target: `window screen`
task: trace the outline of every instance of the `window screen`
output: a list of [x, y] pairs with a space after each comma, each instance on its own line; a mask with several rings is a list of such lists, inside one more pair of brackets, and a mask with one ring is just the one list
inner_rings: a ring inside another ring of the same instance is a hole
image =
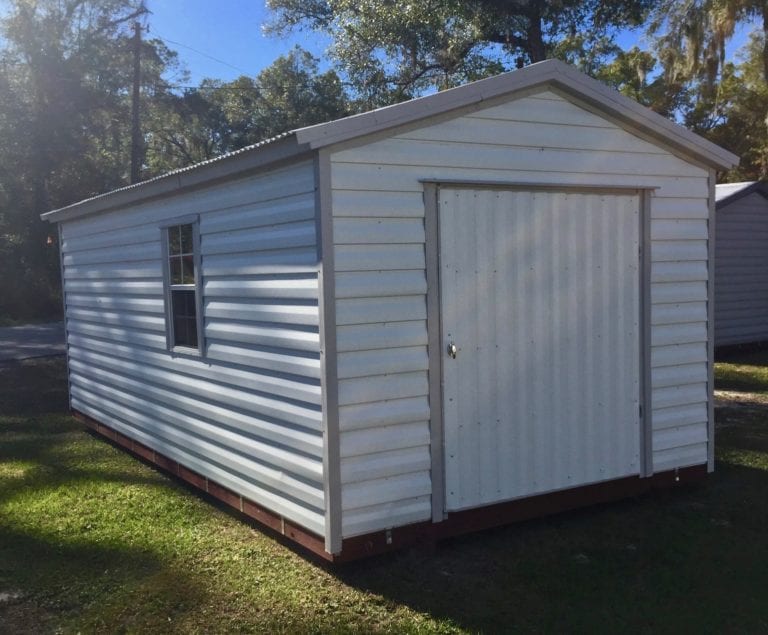
[[173, 346], [199, 349], [197, 318], [197, 293], [195, 265], [194, 224], [183, 224], [167, 227], [168, 257], [168, 264], [170, 288], [169, 298], [170, 304], [170, 326], [172, 334], [171, 341]]

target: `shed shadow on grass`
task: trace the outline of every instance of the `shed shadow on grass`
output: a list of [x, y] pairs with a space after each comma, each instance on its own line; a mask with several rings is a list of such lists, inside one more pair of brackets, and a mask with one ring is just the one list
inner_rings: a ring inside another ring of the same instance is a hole
[[[417, 549], [350, 565], [336, 572], [345, 583], [474, 632], [508, 632], [512, 630], [553, 632], [682, 631], [754, 631], [766, 628], [765, 591], [768, 587], [768, 549], [764, 540], [766, 528], [765, 500], [756, 516], [757, 491], [768, 492], [768, 471], [723, 465], [721, 475], [701, 486], [644, 495], [639, 498], [518, 524], [444, 542], [433, 552]], [[747, 482], [751, 494], [723, 507], [719, 499]]]
[[731, 405], [717, 407], [716, 414], [718, 425], [716, 432], [717, 447], [724, 452], [744, 451], [762, 453], [768, 457], [768, 404], [756, 404], [752, 402], [735, 402]]
[[66, 359], [62, 356], [0, 362], [0, 417], [14, 415], [32, 416], [44, 413], [65, 412], [68, 408], [68, 399], [66, 377]]
[[0, 533], [3, 539], [0, 549], [0, 592], [20, 594], [18, 598], [0, 605], [0, 633], [47, 632], [46, 624], [59, 626], [63, 620], [90, 623], [89, 613], [94, 612], [105, 627], [118, 625], [131, 632], [130, 619], [137, 617], [132, 597], [155, 598], [158, 605], [153, 607], [153, 614], [165, 618], [182, 614], [199, 603], [205, 594], [183, 571], [172, 570], [152, 553], [122, 544], [112, 546], [84, 540], [60, 540], [54, 535], [21, 531], [0, 523]]
[[[117, 451], [106, 444], [93, 444], [83, 432], [82, 426], [67, 415], [68, 402], [63, 358], [49, 358], [0, 365], [0, 595], [0, 633], [28, 633], [57, 632], [62, 624], [83, 622], [98, 630], [114, 630], [117, 624], [124, 631], [167, 629], [167, 622], [150, 623], [153, 618], [165, 620], [184, 613], [201, 602], [205, 594], [193, 578], [162, 559], [161, 555], [141, 546], [129, 544], [111, 530], [99, 532], [100, 497], [132, 485], [157, 486], [165, 482], [158, 473], [146, 474], [129, 462], [125, 469], [110, 467]], [[152, 613], [136, 613], [135, 597], [153, 600]], [[88, 525], [96, 517], [93, 532]]]
[[637, 498], [519, 524], [445, 542], [432, 554], [417, 550], [352, 565], [338, 572], [346, 583], [473, 631], [499, 632], [512, 630], [577, 631], [731, 631], [752, 632], [768, 630], [765, 593], [768, 583], [768, 405], [743, 409], [717, 408], [718, 463], [715, 472], [702, 485], [646, 494]]
[[[22, 429], [22, 424], [5, 425], [0, 421], [0, 478], [0, 499], [0, 503], [21, 494], [28, 495], [34, 492], [42, 493], [47, 490], [108, 483], [120, 485], [138, 485], [159, 486], [165, 481], [156, 473], [145, 475], [118, 470], [109, 470], [105, 466], [114, 450], [106, 443], [94, 449], [91, 445], [86, 455], [72, 438], [81, 439], [82, 427], [76, 424], [69, 430], [59, 429], [58, 434], [48, 434], [46, 444], [40, 444], [40, 428], [36, 426], [34, 432]], [[60, 419], [61, 428], [68, 427], [69, 421], [63, 415]], [[14, 468], [15, 463], [20, 467]]]
[[739, 410], [717, 409], [718, 464], [703, 484], [653, 492], [632, 499], [553, 516], [446, 541], [432, 553], [419, 549], [352, 564], [336, 572], [341, 579], [350, 585], [471, 631], [630, 632], [768, 632], [766, 603], [768, 584], [768, 431], [768, 405], [751, 409], [749, 417]]
[[[13, 515], [0, 515], [0, 593], [20, 594], [20, 598], [0, 604], [0, 632], [16, 633], [35, 632], [52, 632], [64, 622], [93, 623], [90, 617], [111, 628], [117, 625], [132, 631], [130, 620], [180, 615], [198, 603], [205, 595], [193, 578], [178, 570], [153, 551], [128, 544], [122, 538], [97, 532], [91, 538], [88, 522], [97, 500], [88, 501], [85, 516], [65, 512], [59, 527], [56, 518], [47, 517], [44, 500], [48, 497], [61, 498], [63, 490], [88, 491], [93, 498], [103, 483], [125, 485], [134, 480], [121, 474], [105, 475], [97, 471], [63, 475], [50, 473], [44, 469], [32, 470], [22, 484], [0, 490], [0, 505], [4, 496], [21, 495], [35, 506], [26, 518], [20, 518], [18, 509]], [[151, 613], [136, 614], [133, 597], [150, 598], [156, 603]], [[149, 625], [142, 621], [140, 629]]]

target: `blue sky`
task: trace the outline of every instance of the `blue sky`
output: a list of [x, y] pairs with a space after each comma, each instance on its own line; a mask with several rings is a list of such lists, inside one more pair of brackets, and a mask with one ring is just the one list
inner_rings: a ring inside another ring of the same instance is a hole
[[205, 77], [229, 80], [244, 74], [255, 75], [263, 68], [270, 65], [280, 54], [288, 53], [297, 43], [319, 57], [323, 55], [326, 45], [321, 38], [311, 33], [298, 34], [287, 39], [264, 36], [262, 26], [269, 18], [269, 14], [262, 0], [183, 0], [147, 0], [147, 7], [152, 13], [148, 19], [150, 30], [148, 37], [159, 37], [165, 40], [170, 48], [178, 52], [179, 57], [190, 73], [190, 85], [196, 85]]
[[[205, 77], [229, 80], [244, 74], [255, 75], [280, 55], [289, 51], [297, 44], [321, 58], [328, 44], [327, 40], [309, 32], [299, 33], [287, 38], [268, 37], [263, 34], [262, 26], [271, 17], [262, 0], [146, 0], [152, 14], [149, 18], [150, 31], [149, 37], [162, 37], [170, 48], [178, 52], [180, 59], [190, 74], [189, 85], [195, 86]], [[645, 49], [641, 31], [626, 31], [619, 36], [618, 43], [626, 49], [636, 44]], [[745, 42], [752, 27], [744, 26], [735, 36], [728, 50], [730, 58]]]

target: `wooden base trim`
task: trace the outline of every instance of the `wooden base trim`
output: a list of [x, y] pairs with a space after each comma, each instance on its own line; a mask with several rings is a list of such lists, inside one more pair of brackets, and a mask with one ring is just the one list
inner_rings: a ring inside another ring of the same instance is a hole
[[444, 521], [435, 524], [430, 521], [403, 526], [344, 539], [340, 554], [331, 554], [325, 551], [324, 539], [308, 531], [192, 470], [74, 409], [72, 415], [92, 430], [138, 457], [204, 492], [278, 536], [289, 539], [325, 561], [332, 563], [344, 563], [401, 549], [414, 544], [431, 544], [450, 537], [592, 505], [614, 501], [638, 495], [653, 489], [668, 488], [701, 481], [707, 476], [707, 464], [658, 473], [649, 478], [629, 477], [448, 514]]
[[707, 476], [707, 466], [704, 464], [655, 474], [649, 478], [629, 477], [510, 501], [448, 514], [447, 518], [440, 523], [425, 522], [349, 538], [343, 540], [341, 553], [335, 558], [335, 562], [345, 562], [393, 551], [415, 543], [430, 543], [451, 537], [588, 506], [620, 500], [641, 494], [653, 489], [668, 488], [701, 481]]
[[136, 456], [207, 494], [250, 519], [257, 522], [266, 529], [291, 540], [328, 562], [334, 562], [334, 556], [326, 552], [324, 539], [302, 528], [279, 515], [264, 508], [258, 504], [201, 475], [115, 430], [74, 409], [72, 415], [91, 430], [111, 441]]

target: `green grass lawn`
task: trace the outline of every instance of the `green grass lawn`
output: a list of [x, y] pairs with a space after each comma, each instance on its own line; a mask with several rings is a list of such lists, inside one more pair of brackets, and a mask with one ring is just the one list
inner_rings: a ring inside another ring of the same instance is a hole
[[757, 350], [741, 352], [735, 351], [723, 356], [716, 365], [716, 385], [719, 390], [749, 392], [768, 395], [768, 349]]
[[[67, 413], [63, 361], [38, 360], [0, 367], [0, 633], [79, 632], [208, 632], [414, 632], [764, 632], [768, 631], [768, 415], [763, 404], [730, 403], [719, 410], [718, 470], [705, 484], [503, 528], [445, 542], [433, 553], [411, 550], [329, 571], [209, 503], [178, 483], [86, 433]], [[755, 392], [768, 392], [768, 373], [752, 363], [768, 361], [763, 357], [735, 367], [720, 365], [717, 380]]]

